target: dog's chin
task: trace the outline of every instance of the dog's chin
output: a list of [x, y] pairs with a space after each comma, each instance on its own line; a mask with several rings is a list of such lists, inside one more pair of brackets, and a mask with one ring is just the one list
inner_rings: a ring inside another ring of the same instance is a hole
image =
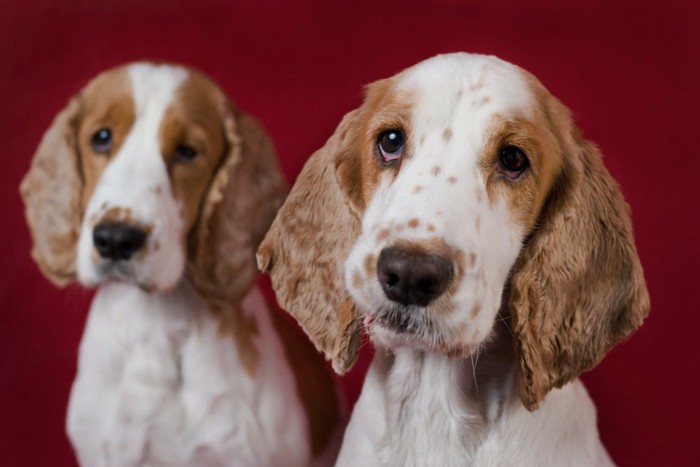
[[144, 280], [136, 264], [127, 261], [109, 262], [105, 261], [93, 265], [90, 271], [86, 274], [79, 274], [79, 279], [82, 285], [89, 288], [96, 288], [109, 283], [119, 283], [133, 285], [148, 293], [162, 293], [171, 290], [176, 284], [161, 284], [156, 281]]
[[390, 305], [371, 312], [363, 311], [365, 329], [375, 346], [386, 349], [407, 348], [427, 352], [444, 354], [449, 358], [466, 358], [476, 353], [481, 342], [477, 340], [471, 342], [456, 330], [451, 329], [443, 323], [436, 322], [430, 318], [431, 314], [425, 308], [412, 306]]

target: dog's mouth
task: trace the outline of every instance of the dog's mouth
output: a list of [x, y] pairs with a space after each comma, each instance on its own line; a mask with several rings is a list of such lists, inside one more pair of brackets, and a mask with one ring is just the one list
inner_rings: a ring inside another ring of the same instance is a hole
[[153, 291], [153, 284], [144, 283], [139, 277], [137, 271], [137, 267], [133, 260], [128, 261], [101, 261], [96, 266], [98, 278], [98, 285], [110, 282], [121, 282], [135, 285], [146, 291]]
[[443, 347], [444, 338], [426, 312], [425, 308], [414, 306], [405, 306], [396, 304], [387, 306], [372, 313], [364, 314], [364, 326], [371, 339], [382, 346], [393, 347], [405, 345], [430, 350], [436, 350]]

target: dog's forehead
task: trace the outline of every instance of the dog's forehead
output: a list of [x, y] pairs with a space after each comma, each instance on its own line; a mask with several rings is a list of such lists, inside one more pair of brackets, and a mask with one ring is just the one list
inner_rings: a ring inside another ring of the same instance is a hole
[[188, 76], [188, 72], [185, 68], [178, 66], [162, 64], [140, 63], [135, 63], [128, 66], [128, 73], [131, 79], [137, 115], [142, 114], [151, 108], [155, 108], [164, 109], [172, 99], [178, 89]]
[[534, 104], [534, 95], [520, 68], [495, 57], [460, 53], [437, 56], [422, 62], [404, 71], [396, 80], [396, 90], [415, 96], [414, 105], [414, 115], [424, 116], [434, 121], [445, 117], [451, 120], [462, 115], [474, 115], [483, 113], [509, 115], [527, 115]]

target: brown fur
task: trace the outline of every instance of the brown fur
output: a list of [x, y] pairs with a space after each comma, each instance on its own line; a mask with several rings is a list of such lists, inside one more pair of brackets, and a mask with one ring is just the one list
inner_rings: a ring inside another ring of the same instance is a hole
[[548, 126], [559, 141], [563, 167], [552, 186], [531, 237], [515, 265], [505, 296], [512, 313], [512, 328], [520, 361], [521, 397], [527, 408], [534, 410], [552, 387], [561, 387], [598, 363], [614, 344], [630, 335], [642, 322], [649, 310], [649, 299], [640, 263], [634, 245], [628, 207], [624, 202], [616, 184], [602, 164], [601, 155], [592, 144], [582, 139], [573, 125], [565, 108], [546, 92], [534, 78], [530, 77], [532, 85], [548, 121]]
[[257, 279], [255, 252], [283, 199], [286, 192], [286, 184], [278, 166], [273, 147], [264, 130], [256, 120], [227, 106], [225, 119], [223, 124], [227, 139], [228, 151], [212, 181], [200, 211], [200, 220], [190, 236], [190, 271], [192, 281], [196, 288], [209, 297], [226, 301], [238, 302]]
[[[132, 86], [125, 67], [120, 67], [112, 71], [100, 74], [83, 89], [77, 97], [81, 104], [81, 113], [76, 125], [77, 141], [76, 156], [79, 160], [84, 186], [81, 193], [81, 212], [85, 211], [89, 200], [101, 174], [113, 157], [118, 152], [127, 136], [135, 120], [135, 104], [131, 95]], [[95, 132], [106, 127], [110, 128], [112, 132], [112, 150], [107, 154], [96, 153], [90, 144], [91, 137]]]
[[[323, 148], [310, 157], [299, 176], [295, 185], [274, 221], [258, 252], [258, 264], [261, 269], [269, 272], [280, 304], [297, 319], [318, 348], [330, 358], [336, 371], [343, 374], [356, 360], [361, 341], [359, 317], [345, 289], [342, 274], [342, 264], [359, 232], [359, 220], [340, 187], [338, 179], [338, 160], [349, 147], [348, 132], [357, 122], [357, 111], [346, 115], [336, 131]], [[359, 189], [359, 184], [354, 184], [354, 189]], [[346, 140], [340, 137], [345, 132]]]

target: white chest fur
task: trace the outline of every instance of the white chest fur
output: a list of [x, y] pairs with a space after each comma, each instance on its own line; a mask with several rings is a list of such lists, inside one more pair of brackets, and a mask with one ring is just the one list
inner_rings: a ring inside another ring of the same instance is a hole
[[306, 465], [310, 457], [306, 417], [296, 392], [293, 375], [286, 362], [282, 345], [274, 330], [269, 311], [259, 291], [255, 288], [242, 302], [242, 315], [254, 318], [257, 331], [253, 341], [258, 357], [254, 375], [248, 373], [233, 336], [220, 330], [220, 323], [208, 309], [209, 305], [186, 285], [168, 294], [148, 294], [133, 286], [109, 283], [100, 288], [93, 302], [80, 349], [78, 374], [73, 386], [68, 412], [68, 433], [83, 465], [95, 466], [160, 465]]
[[497, 367], [502, 378], [503, 361], [490, 361], [486, 356], [473, 372], [471, 360], [451, 360], [442, 355], [400, 349], [388, 357], [379, 349], [366, 377], [361, 396], [354, 409], [344, 440], [337, 466], [371, 465], [376, 466], [539, 466], [547, 465], [598, 466], [613, 465], [597, 433], [595, 409], [583, 385], [577, 380], [561, 389], [552, 390], [535, 412], [528, 412], [518, 398], [512, 378], [504, 384], [493, 384], [504, 379], [487, 375]]

